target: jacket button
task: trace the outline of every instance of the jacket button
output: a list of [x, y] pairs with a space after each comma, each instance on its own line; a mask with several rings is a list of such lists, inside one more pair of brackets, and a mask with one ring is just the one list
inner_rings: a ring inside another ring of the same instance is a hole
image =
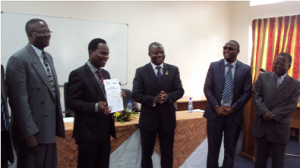
[[37, 88], [37, 90], [40, 90], [40, 88]]
[[41, 103], [42, 104], [44, 104], [43, 100]]
[[45, 113], [46, 118], [48, 115], [48, 113]]

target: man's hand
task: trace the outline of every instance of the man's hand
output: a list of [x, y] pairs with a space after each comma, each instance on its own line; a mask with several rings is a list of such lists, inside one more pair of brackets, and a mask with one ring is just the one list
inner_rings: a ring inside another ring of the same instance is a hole
[[168, 95], [163, 91], [160, 92], [160, 93], [162, 96], [162, 101], [159, 103], [162, 104], [167, 101], [168, 97]]
[[273, 117], [275, 116], [272, 112], [268, 111], [269, 112], [265, 112], [262, 116], [265, 121], [269, 121], [275, 118]]
[[215, 110], [218, 116], [220, 116], [224, 117], [229, 116], [223, 111], [223, 107], [217, 106], [216, 105]]
[[161, 91], [154, 99], [154, 103], [158, 103], [162, 104], [168, 99], [168, 95], [163, 91]]
[[98, 108], [99, 112], [101, 112], [105, 115], [111, 114], [110, 113], [111, 111], [107, 105], [107, 103], [102, 101], [101, 100], [98, 104]]
[[34, 153], [36, 153], [38, 145], [37, 141], [34, 135], [30, 137], [25, 139], [25, 144], [28, 148], [29, 152]]
[[234, 108], [229, 106], [222, 106], [223, 110], [223, 112], [227, 114], [228, 116], [232, 114], [234, 112]]
[[122, 98], [124, 99], [126, 96], [125, 92], [121, 91], [120, 93]]

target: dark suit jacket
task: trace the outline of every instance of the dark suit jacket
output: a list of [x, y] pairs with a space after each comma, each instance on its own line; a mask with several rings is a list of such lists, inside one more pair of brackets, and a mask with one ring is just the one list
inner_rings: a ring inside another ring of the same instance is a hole
[[[178, 68], [172, 65], [164, 63], [162, 79], [162, 83], [159, 84], [155, 73], [150, 63], [137, 69], [133, 83], [133, 99], [138, 102], [142, 104], [140, 118], [139, 123], [139, 127], [148, 131], [152, 132], [156, 132], [160, 123], [160, 119], [162, 120], [163, 126], [166, 132], [169, 132], [175, 129], [176, 125], [176, 120], [174, 103], [183, 96], [184, 92], [181, 82]], [[168, 100], [161, 105], [158, 102], [154, 108], [153, 106], [155, 96], [159, 94], [161, 91], [165, 91], [168, 96]]]
[[[257, 112], [253, 127], [252, 132], [256, 137], [261, 137], [266, 134], [267, 139], [272, 142], [279, 143], [287, 143], [290, 135], [290, 114], [296, 109], [300, 94], [300, 82], [297, 80], [287, 75], [278, 89], [277, 86], [277, 81], [274, 72], [266, 72], [260, 74], [255, 84], [254, 88], [255, 104]], [[271, 111], [275, 115], [274, 120], [269, 121], [265, 122], [261, 115], [268, 111]]]
[[[116, 138], [114, 122], [112, 114], [108, 115], [105, 115], [100, 112], [95, 112], [95, 104], [101, 101], [106, 101], [106, 98], [104, 92], [97, 81], [94, 75], [87, 64], [86, 64], [71, 72], [69, 76], [68, 89], [67, 93], [68, 95], [67, 106], [76, 113], [75, 116], [73, 137], [74, 135], [76, 142], [101, 143], [108, 139], [110, 134], [111, 135]], [[109, 72], [103, 69], [102, 72], [104, 79], [110, 79]]]
[[[236, 124], [242, 124], [244, 121], [244, 110], [243, 108], [249, 99], [251, 95], [252, 91], [252, 79], [251, 70], [250, 66], [246, 65], [239, 61], [237, 61], [234, 75], [233, 88], [232, 107], [236, 110], [232, 115], [233, 119]], [[204, 87], [204, 92], [207, 99], [208, 103], [205, 110], [204, 117], [210, 120], [216, 120], [217, 114], [214, 108], [217, 105], [221, 106], [222, 94], [224, 88], [225, 76], [225, 68], [224, 59], [219, 60], [221, 61], [212, 62], [207, 73], [206, 79]]]
[[[5, 117], [6, 117], [5, 119], [7, 124], [9, 125], [9, 115], [7, 102], [7, 98], [6, 87], [5, 80], [4, 76], [5, 76], [3, 65], [1, 65], [1, 97], [5, 113]], [[9, 134], [8, 139], [9, 144], [8, 149], [9, 149], [9, 153], [6, 155], [10, 156], [8, 157], [10, 162], [13, 163], [14, 161], [14, 157], [12, 145], [10, 135], [10, 130], [8, 130]], [[4, 155], [3, 152], [2, 155]]]
[[49, 53], [45, 52], [49, 62], [55, 83], [56, 91], [56, 98], [54, 95], [46, 71], [43, 66], [32, 46], [28, 43], [26, 46], [11, 56], [7, 64], [7, 75], [6, 73], [9, 102], [12, 112], [11, 120], [12, 126], [12, 136], [14, 141], [19, 142], [23, 142], [24, 139], [29, 137], [35, 135], [38, 143], [56, 143], [56, 136], [65, 137], [65, 133], [60, 100], [60, 95], [56, 73], [53, 63], [52, 57]]

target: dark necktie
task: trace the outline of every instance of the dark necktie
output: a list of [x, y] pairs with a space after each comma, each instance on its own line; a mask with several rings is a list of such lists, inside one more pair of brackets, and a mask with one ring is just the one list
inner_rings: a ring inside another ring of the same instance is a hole
[[232, 91], [233, 84], [232, 75], [231, 69], [233, 66], [231, 64], [227, 63], [226, 65], [228, 68], [228, 70], [225, 77], [224, 90], [223, 88], [222, 99], [224, 103], [225, 101], [225, 103], [229, 100], [231, 99]]
[[101, 85], [103, 86], [104, 83], [103, 80], [104, 79], [102, 74], [100, 70], [97, 70], [96, 73], [99, 79]]
[[50, 68], [48, 60], [45, 54], [45, 52], [42, 52], [42, 53], [44, 64], [47, 70], [47, 74], [50, 84], [52, 88], [52, 90], [55, 96], [56, 96], [56, 90], [54, 81]]
[[160, 69], [161, 71], [161, 67], [159, 66], [158, 66], [155, 68], [159, 71], [157, 73], [157, 77], [159, 84], [161, 84], [161, 80], [162, 76]]

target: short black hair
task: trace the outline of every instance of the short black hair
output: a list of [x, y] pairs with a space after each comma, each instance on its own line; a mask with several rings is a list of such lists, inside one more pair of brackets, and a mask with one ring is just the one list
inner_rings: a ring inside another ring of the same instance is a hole
[[34, 18], [30, 20], [26, 23], [25, 28], [26, 34], [29, 36], [31, 32], [30, 29], [31, 25], [37, 23], [35, 22], [40, 22], [41, 21], [46, 22], [43, 20], [38, 18]]
[[240, 47], [240, 46], [238, 42], [234, 40], [231, 40], [227, 43], [235, 43], [237, 46], [239, 51]]
[[290, 65], [292, 62], [292, 57], [289, 53], [283, 52], [278, 55], [285, 57], [289, 62]]
[[163, 47], [159, 42], [153, 42], [149, 45], [148, 49], [149, 53], [152, 46], [156, 46]]
[[88, 51], [89, 53], [91, 49], [92, 50], [94, 51], [98, 48], [98, 44], [101, 43], [107, 44], [105, 40], [100, 38], [96, 38], [92, 40], [91, 40], [88, 46]]

